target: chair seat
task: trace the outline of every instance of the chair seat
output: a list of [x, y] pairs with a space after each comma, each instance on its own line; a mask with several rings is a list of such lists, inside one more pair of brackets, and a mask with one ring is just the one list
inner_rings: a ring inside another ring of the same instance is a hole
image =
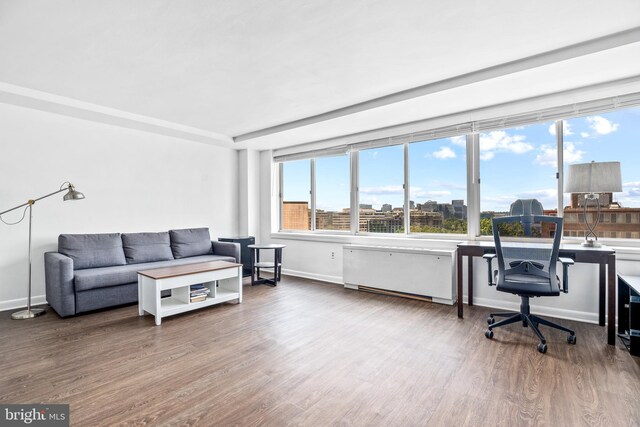
[[524, 296], [560, 296], [560, 290], [559, 286], [552, 286], [548, 279], [529, 275], [519, 274], [512, 274], [507, 277], [502, 284], [498, 284], [496, 290]]

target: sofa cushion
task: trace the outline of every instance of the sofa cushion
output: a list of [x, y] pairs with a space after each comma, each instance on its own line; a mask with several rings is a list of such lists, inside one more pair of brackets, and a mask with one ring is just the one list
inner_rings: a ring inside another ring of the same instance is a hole
[[197, 263], [213, 261], [220, 261], [235, 262], [235, 257], [209, 254], [211, 255], [205, 255], [180, 259], [147, 263], [121, 265], [109, 267], [95, 268], [80, 270], [74, 272], [74, 283], [76, 292], [82, 291], [137, 282], [137, 272], [156, 268]]
[[170, 260], [174, 259], [170, 245], [169, 232], [160, 232], [158, 233], [124, 233], [121, 235], [125, 257], [128, 264]]
[[107, 234], [60, 234], [58, 241], [58, 251], [74, 260], [74, 270], [118, 265], [122, 265], [126, 264], [120, 233], [111, 233]]
[[177, 259], [201, 255], [210, 254], [212, 253], [212, 244], [208, 228], [194, 228], [190, 229], [171, 230], [169, 231], [173, 256]]

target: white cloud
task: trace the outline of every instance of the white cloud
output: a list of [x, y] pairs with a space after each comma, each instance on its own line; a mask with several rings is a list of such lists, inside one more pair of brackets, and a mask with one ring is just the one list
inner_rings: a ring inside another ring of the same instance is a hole
[[459, 136], [451, 137], [450, 140], [452, 144], [457, 146], [466, 147], [466, 136], [462, 135]]
[[403, 194], [404, 191], [402, 186], [386, 185], [388, 186], [370, 187], [365, 187], [360, 189], [360, 193], [367, 194], [387, 195], [392, 194]]
[[[557, 154], [556, 147], [551, 145], [542, 145], [540, 148], [541, 153], [537, 155], [534, 161], [536, 163], [545, 166], [549, 166], [555, 168], [557, 167]], [[573, 143], [569, 142], [565, 142], [563, 152], [563, 158], [566, 163], [574, 163], [580, 161], [585, 153], [581, 150], [577, 149]]]
[[582, 138], [588, 138], [590, 136], [588, 132], [581, 132], [580, 134]]
[[510, 135], [503, 131], [495, 131], [485, 134], [480, 134], [480, 140], [481, 160], [490, 160], [495, 156], [495, 152], [510, 152], [516, 154], [522, 154], [530, 151], [534, 149], [534, 146], [526, 141], [526, 136], [522, 135]]
[[637, 198], [640, 197], [640, 182], [636, 181], [632, 182], [623, 183], [623, 191], [621, 195], [617, 198], [618, 200], [631, 201], [631, 204], [637, 204]]
[[614, 132], [619, 128], [619, 124], [614, 123], [603, 117], [599, 116], [591, 116], [586, 118], [586, 120], [589, 124], [590, 129], [600, 135], [605, 135]]
[[569, 163], [574, 163], [582, 160], [585, 152], [576, 148], [574, 144], [570, 142], [564, 142], [563, 157], [564, 162]]
[[438, 151], [432, 153], [432, 156], [438, 159], [447, 159], [456, 158], [456, 154], [451, 148], [446, 146], [442, 146]]
[[[563, 135], [568, 136], [573, 134], [572, 129], [571, 131], [570, 123], [565, 121], [563, 124]], [[548, 128], [550, 134], [555, 136], [556, 134], [556, 128], [555, 123], [553, 123], [549, 126], [549, 130]]]

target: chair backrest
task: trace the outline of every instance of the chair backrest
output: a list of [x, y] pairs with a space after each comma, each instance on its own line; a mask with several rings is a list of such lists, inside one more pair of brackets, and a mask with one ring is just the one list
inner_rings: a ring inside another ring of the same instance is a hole
[[543, 208], [541, 203], [536, 199], [518, 199], [511, 204], [509, 214], [511, 216], [521, 216], [521, 221], [525, 237], [526, 236], [531, 236], [533, 219], [534, 215], [543, 215]]
[[542, 230], [554, 231], [553, 242], [549, 245], [544, 245], [524, 243], [515, 243], [504, 246], [501, 239], [506, 236], [514, 236], [513, 227], [507, 227], [511, 224], [522, 224], [523, 216], [513, 216], [497, 217], [492, 219], [493, 233], [498, 261], [498, 286], [510, 275], [517, 274], [521, 277], [528, 276], [535, 278], [548, 278], [552, 286], [558, 286], [556, 270], [562, 233], [563, 218], [539, 215], [535, 215], [526, 219], [533, 219], [533, 223], [540, 223]]

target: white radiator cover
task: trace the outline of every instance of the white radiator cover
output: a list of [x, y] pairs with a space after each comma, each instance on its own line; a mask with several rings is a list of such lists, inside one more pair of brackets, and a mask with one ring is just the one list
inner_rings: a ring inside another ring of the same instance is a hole
[[455, 250], [447, 250], [360, 245], [343, 245], [343, 279], [346, 287], [364, 286], [431, 297], [433, 302], [452, 305], [457, 302], [456, 294], [455, 267]]

